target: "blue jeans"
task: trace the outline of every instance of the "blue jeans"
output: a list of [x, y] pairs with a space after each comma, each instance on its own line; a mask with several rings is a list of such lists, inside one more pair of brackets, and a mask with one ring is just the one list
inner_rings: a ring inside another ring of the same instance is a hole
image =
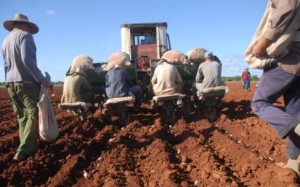
[[129, 92], [130, 92], [135, 96], [135, 100], [134, 105], [136, 107], [141, 107], [142, 101], [142, 90], [140, 86], [134, 86], [129, 88]]
[[[264, 71], [262, 76], [259, 81], [253, 97], [252, 104], [252, 109], [255, 114], [261, 119], [270, 123], [273, 128], [277, 131], [281, 138], [288, 138], [288, 142], [287, 153], [290, 159], [296, 159], [300, 153], [300, 137], [294, 133], [294, 129], [297, 124], [300, 123], [300, 77], [283, 71], [281, 67], [278, 66]], [[281, 109], [277, 107], [273, 106], [273, 104], [282, 95], [284, 100], [285, 105], [285, 109]]]
[[248, 80], [244, 80], [242, 81], [243, 87], [244, 90], [248, 90], [250, 87], [250, 81]]

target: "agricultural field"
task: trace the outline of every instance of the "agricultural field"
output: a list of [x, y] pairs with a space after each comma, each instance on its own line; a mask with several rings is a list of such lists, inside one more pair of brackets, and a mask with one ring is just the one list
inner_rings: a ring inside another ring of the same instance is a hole
[[[231, 91], [224, 98], [220, 117], [217, 122], [211, 123], [206, 120], [201, 108], [192, 110], [189, 121], [184, 121], [179, 113], [175, 125], [167, 125], [161, 122], [159, 114], [151, 108], [150, 103], [143, 103], [141, 110], [132, 112], [130, 118], [130, 124], [120, 127], [116, 120], [104, 125], [100, 108], [93, 114], [89, 113], [86, 121], [81, 122], [79, 118], [65, 111], [61, 111], [58, 107], [62, 93], [62, 87], [55, 87], [51, 94], [53, 107], [57, 118], [60, 134], [54, 142], [46, 142], [38, 138], [39, 146], [38, 152], [25, 161], [17, 162], [12, 159], [19, 144], [17, 119], [12, 109], [9, 97], [5, 88], [0, 88], [0, 186], [128, 186], [133, 187], [137, 186], [154, 187], [159, 186], [166, 187], [181, 186], [185, 187], [192, 186], [286, 186], [292, 187], [300, 184], [297, 174], [291, 170], [279, 168], [275, 163], [287, 161], [287, 157], [285, 153], [287, 142], [279, 138], [276, 132], [265, 122], [257, 118], [251, 110], [250, 103], [256, 83], [252, 83], [250, 92], [242, 92], [241, 82], [227, 83]], [[275, 104], [279, 106], [284, 106], [281, 98]]]

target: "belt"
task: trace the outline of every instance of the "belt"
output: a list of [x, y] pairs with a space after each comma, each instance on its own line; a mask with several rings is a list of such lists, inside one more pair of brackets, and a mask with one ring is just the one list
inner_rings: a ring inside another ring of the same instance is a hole
[[37, 82], [33, 81], [17, 81], [15, 82], [9, 82], [6, 84], [23, 84], [21, 83], [26, 84], [37, 84]]

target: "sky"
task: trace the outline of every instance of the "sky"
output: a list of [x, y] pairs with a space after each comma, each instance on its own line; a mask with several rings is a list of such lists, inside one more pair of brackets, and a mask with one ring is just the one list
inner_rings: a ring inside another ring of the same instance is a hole
[[[120, 28], [121, 24], [136, 23], [161, 22], [167, 22], [168, 26], [167, 31], [170, 37], [171, 46], [173, 50], [178, 50], [185, 54], [191, 49], [196, 48], [204, 48], [214, 53], [223, 63], [222, 76], [240, 76], [245, 67], [250, 67], [244, 60], [244, 53], [252, 39], [252, 38], [267, 5], [267, 0], [150, 0], [146, 1], [140, 0], [23, 0], [0, 0], [0, 21], [2, 25], [4, 21], [13, 19], [16, 13], [21, 13], [26, 15], [30, 21], [38, 25], [40, 30], [37, 34], [33, 35], [37, 48], [37, 62], [38, 66], [42, 72], [48, 72], [54, 82], [64, 80], [66, 71], [67, 71], [74, 57], [81, 54], [86, 54], [93, 58], [94, 62], [106, 62], [109, 56], [114, 52], [121, 50], [121, 32]], [[4, 69], [4, 62], [1, 54], [0, 63], [0, 82], [5, 82]], [[0, 39], [2, 44], [4, 38], [10, 33], [1, 25], [0, 32]], [[263, 70], [250, 69], [251, 74], [260, 77]]]

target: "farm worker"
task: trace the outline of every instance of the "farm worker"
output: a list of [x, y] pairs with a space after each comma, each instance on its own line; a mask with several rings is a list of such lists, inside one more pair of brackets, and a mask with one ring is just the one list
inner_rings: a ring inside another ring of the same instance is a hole
[[180, 52], [175, 50], [171, 50], [166, 52], [165, 52], [158, 63], [154, 71], [153, 78], [152, 76], [151, 82], [153, 86], [153, 90], [154, 94], [159, 96], [162, 95], [168, 95], [180, 92], [177, 85], [182, 83], [182, 78], [178, 71], [177, 67], [174, 65], [177, 63], [182, 63], [186, 60], [185, 59], [184, 55]]
[[241, 78], [243, 89], [243, 91], [249, 91], [250, 89], [250, 85], [251, 73], [249, 72], [249, 68], [247, 67], [242, 73]]
[[94, 94], [92, 85], [88, 82], [87, 75], [89, 72], [94, 70], [93, 63], [93, 59], [90, 57], [86, 55], [78, 55], [73, 59], [70, 70], [66, 77], [64, 81], [63, 93], [61, 98], [61, 102], [64, 103], [69, 103], [82, 102], [91, 103], [91, 105], [94, 101]]
[[[269, 2], [261, 22], [256, 32], [259, 30], [263, 31], [258, 37], [251, 50], [251, 54], [257, 57], [263, 57], [267, 52], [267, 48], [279, 38], [280, 40], [284, 30], [291, 31], [283, 37], [296, 34], [289, 45], [289, 50], [286, 55], [278, 60], [272, 65], [263, 69], [264, 72], [259, 81], [252, 100], [252, 111], [260, 118], [268, 122], [278, 133], [281, 138], [288, 138], [287, 154], [289, 159], [282, 167], [285, 168], [289, 168], [299, 173], [299, 164], [297, 160], [300, 153], [300, 70], [300, 35], [299, 6], [300, 0], [287, 0], [283, 1], [277, 0], [269, 0]], [[281, 96], [283, 96], [285, 106], [285, 110], [282, 110], [272, 104]], [[282, 44], [277, 47], [280, 48]]]
[[197, 91], [197, 95], [201, 98], [202, 93], [203, 89], [212, 87], [223, 86], [225, 85], [221, 78], [222, 64], [214, 59], [215, 58], [213, 53], [209, 51], [206, 51], [204, 55], [205, 61], [203, 62], [199, 65], [195, 80], [196, 84]]
[[112, 67], [107, 73], [105, 77], [106, 93], [108, 99], [119, 97], [125, 97], [131, 95], [132, 93], [135, 97], [134, 107], [136, 108], [140, 108], [142, 103], [142, 90], [140, 86], [135, 86], [130, 78], [130, 77], [126, 68], [128, 68], [131, 66], [130, 59], [129, 55], [127, 53], [123, 52], [115, 52], [110, 55], [110, 56], [108, 60], [108, 66]]
[[38, 33], [39, 29], [37, 25], [28, 20], [27, 16], [20, 14], [16, 14], [13, 20], [4, 21], [3, 25], [10, 33], [4, 40], [2, 47], [2, 51], [4, 59], [4, 67], [6, 86], [12, 101], [13, 108], [18, 118], [20, 144], [13, 159], [19, 161], [25, 160], [36, 152], [38, 147], [37, 142], [38, 109], [37, 104], [39, 100], [39, 96], [41, 85], [47, 88], [51, 88], [50, 79], [45, 77], [41, 72], [37, 65], [36, 54], [36, 46], [32, 35]]
[[141, 44], [155, 44], [156, 42], [156, 38], [152, 33], [150, 30], [147, 30], [143, 33], [145, 38], [141, 40]]

